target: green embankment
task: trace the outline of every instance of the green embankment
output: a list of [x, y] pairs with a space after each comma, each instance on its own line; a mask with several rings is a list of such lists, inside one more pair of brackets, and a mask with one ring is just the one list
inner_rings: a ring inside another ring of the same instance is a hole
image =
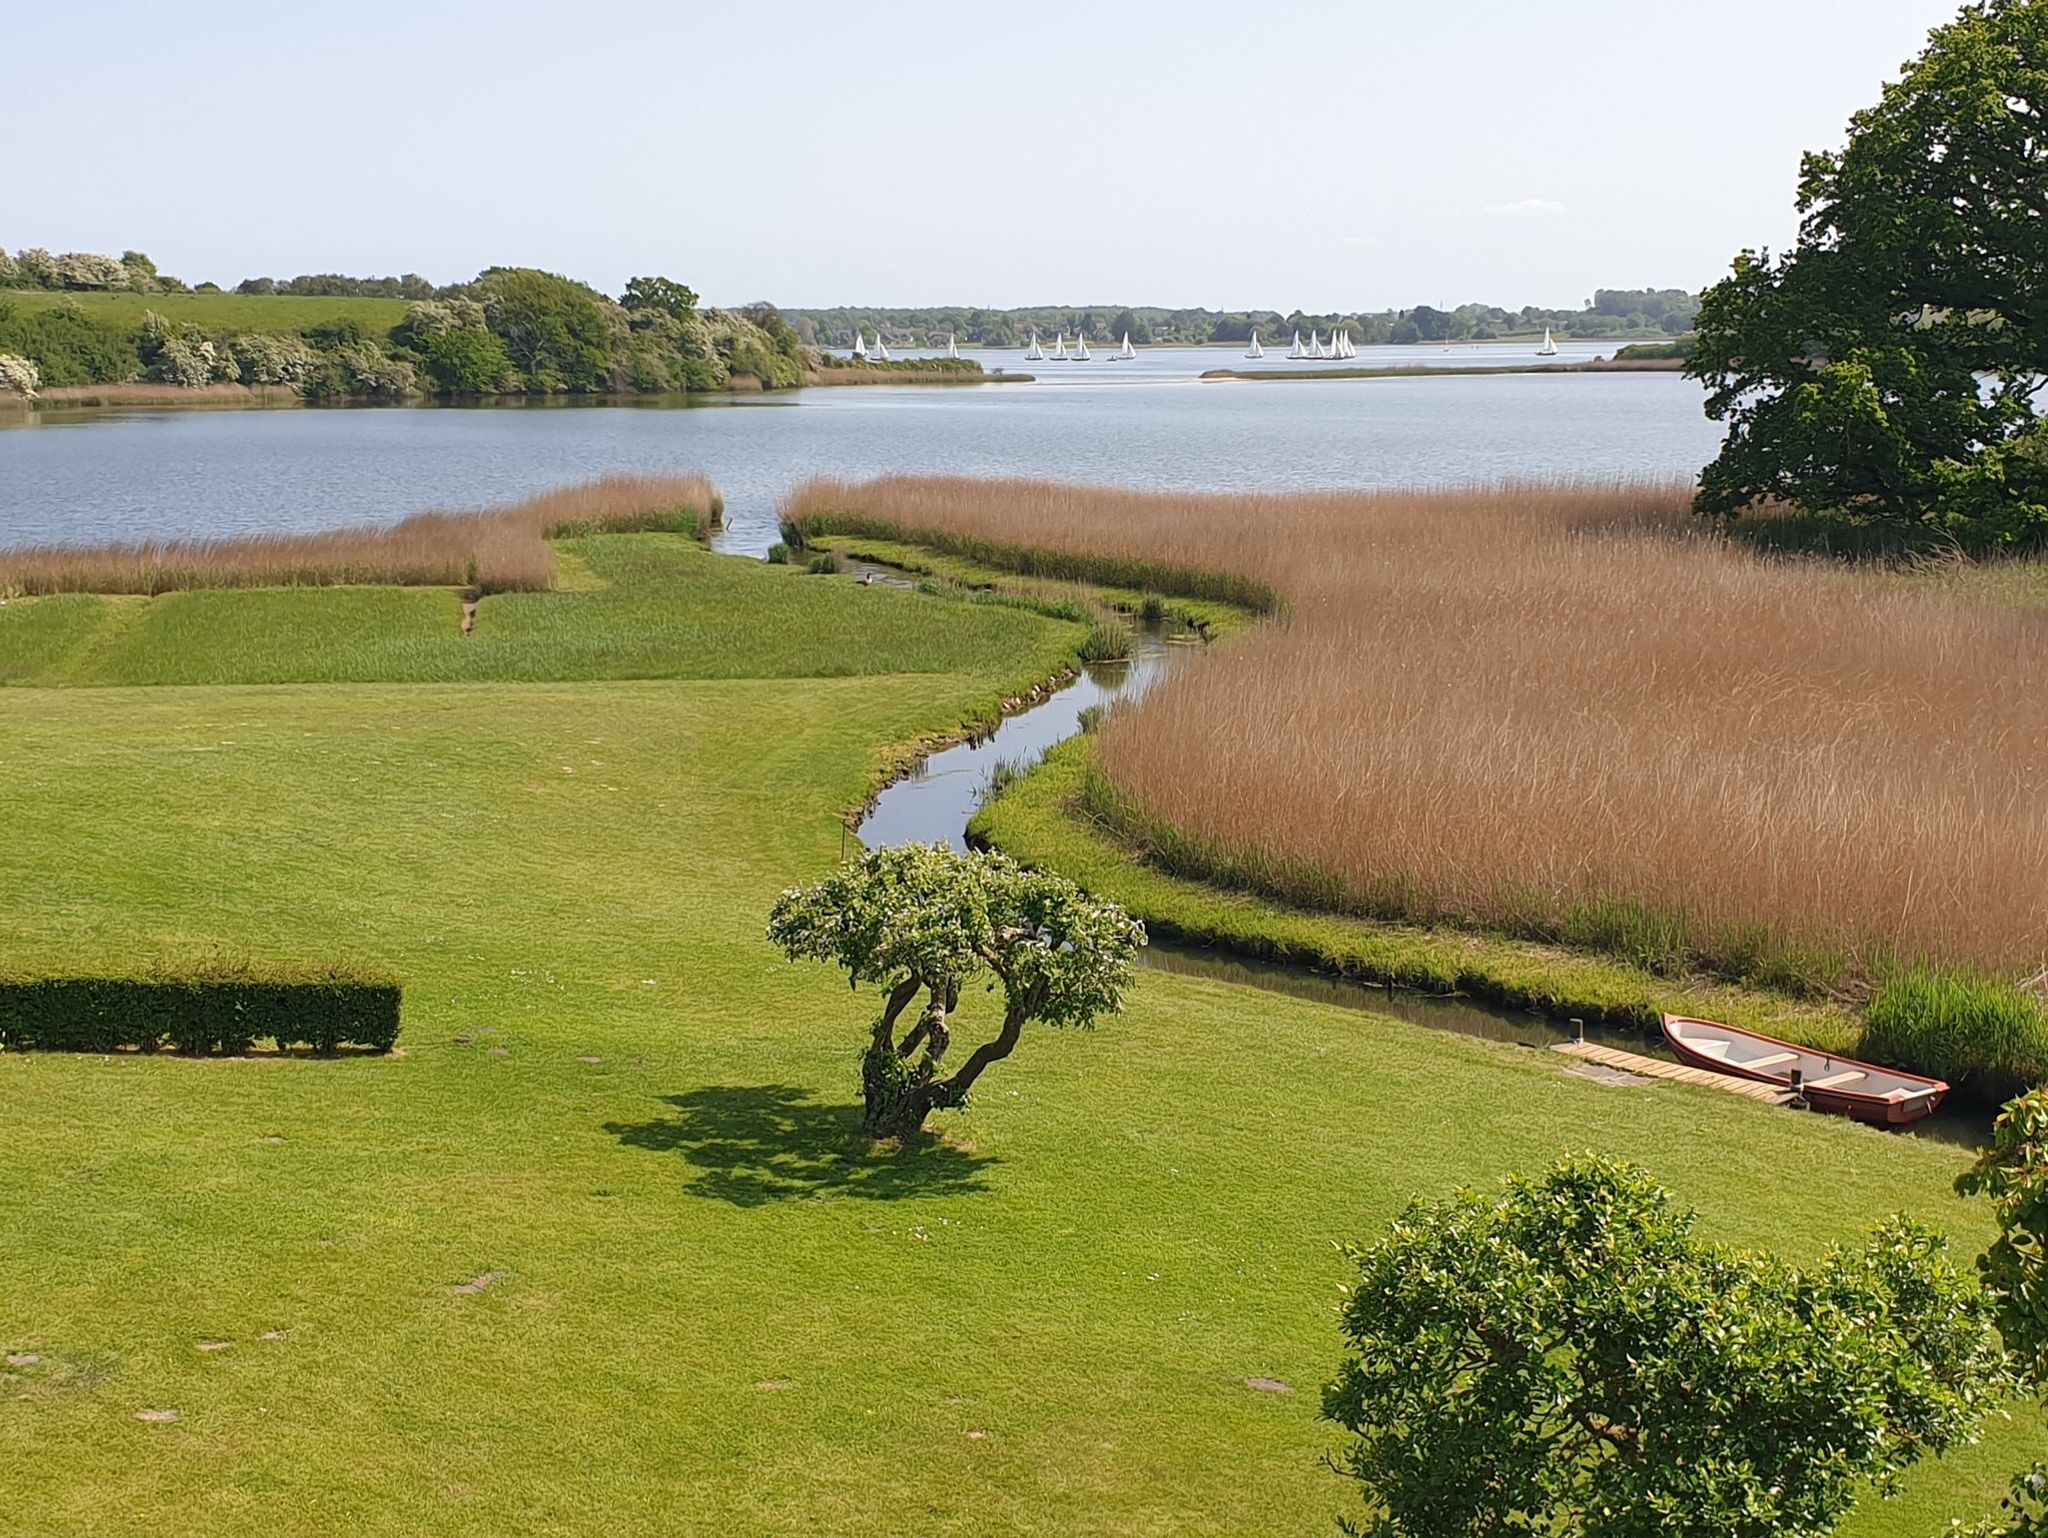
[[1250, 628], [1257, 616], [1240, 605], [1220, 600], [1150, 593], [1136, 587], [1048, 578], [1032, 583], [1007, 570], [974, 559], [903, 540], [815, 534], [806, 538], [806, 547], [934, 579], [971, 592], [1022, 594], [1053, 604], [1094, 603], [1138, 614], [1150, 599], [1156, 601], [1161, 617], [1168, 618], [1213, 641]]
[[[392, 1058], [280, 1063], [0, 1053], [0, 1534], [611, 1534], [1290, 1535], [1328, 1530], [1354, 1497], [1326, 1467], [1316, 1389], [1336, 1363], [1337, 1240], [1374, 1235], [1406, 1200], [1591, 1147], [1638, 1160], [1703, 1213], [1710, 1234], [1806, 1257], [1902, 1207], [1981, 1247], [1987, 1216], [1950, 1194], [1960, 1152], [1677, 1086], [1616, 1090], [1565, 1073], [1561, 1060], [1200, 980], [1144, 975], [1125, 1013], [1084, 1034], [1037, 1030], [933, 1146], [893, 1155], [860, 1144], [853, 1057], [874, 1001], [825, 969], [781, 962], [761, 934], [776, 893], [829, 868], [888, 748], [951, 727], [1021, 686], [1075, 631], [1027, 613], [810, 577], [631, 538], [616, 547], [671, 645], [662, 679], [535, 678], [538, 664], [593, 672], [602, 648], [567, 634], [600, 610], [566, 603], [473, 681], [0, 689], [0, 965], [90, 967], [205, 942], [283, 962], [345, 945], [407, 977], [405, 1031]], [[433, 605], [376, 618], [347, 591], [315, 591], [127, 619], [70, 600], [28, 605], [45, 663], [113, 677], [431, 676], [431, 667], [360, 632], [455, 621]], [[1989, 1509], [2043, 1432], [2030, 1411], [1856, 1516], [1855, 1538], [1914, 1538]], [[152, 624], [169, 660], [145, 664], [135, 636]], [[962, 1039], [993, 1024], [977, 994]]]

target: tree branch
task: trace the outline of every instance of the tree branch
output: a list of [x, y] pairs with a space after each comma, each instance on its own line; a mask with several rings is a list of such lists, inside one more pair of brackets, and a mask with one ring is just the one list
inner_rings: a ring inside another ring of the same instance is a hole
[[1041, 989], [1033, 988], [1023, 998], [1013, 1001], [1006, 1011], [1002, 1027], [995, 1038], [977, 1048], [956, 1074], [942, 1084], [943, 1104], [954, 1107], [960, 1104], [985, 1068], [1011, 1055], [1019, 1041], [1023, 1024], [1039, 1007]]
[[902, 1011], [915, 997], [921, 985], [920, 981], [913, 976], [899, 983], [892, 989], [884, 1010], [875, 1025], [873, 1035], [874, 1045], [880, 1050], [893, 1050], [895, 1024]]

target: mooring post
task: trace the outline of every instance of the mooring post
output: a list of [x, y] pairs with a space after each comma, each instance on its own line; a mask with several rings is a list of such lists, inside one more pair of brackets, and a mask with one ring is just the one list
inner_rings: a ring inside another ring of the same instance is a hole
[[1585, 1041], [1585, 1024], [1582, 1018], [1573, 1018], [1569, 1021], [1574, 1030], [1574, 1039], [1576, 1044], [1583, 1045]]

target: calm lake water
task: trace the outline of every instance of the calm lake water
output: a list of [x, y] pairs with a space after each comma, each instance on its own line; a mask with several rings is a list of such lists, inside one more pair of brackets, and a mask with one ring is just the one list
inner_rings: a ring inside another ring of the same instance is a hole
[[[608, 471], [703, 470], [728, 497], [729, 549], [757, 553], [775, 539], [775, 504], [793, 483], [813, 473], [856, 477], [891, 471], [1037, 475], [1094, 483], [1191, 489], [1312, 489], [1468, 482], [1507, 477], [1693, 475], [1716, 452], [1721, 431], [1701, 415], [1701, 388], [1673, 374], [1455, 376], [1302, 383], [1199, 382], [1201, 371], [1242, 365], [1238, 348], [1149, 348], [1130, 361], [1036, 365], [1033, 384], [815, 389], [786, 395], [618, 405], [147, 411], [0, 416], [0, 544], [221, 536], [395, 520], [423, 508], [484, 506]], [[1361, 349], [1359, 365], [1466, 366], [1530, 361], [1527, 345]], [[1019, 370], [1018, 354], [987, 352], [984, 365]], [[1566, 360], [1595, 351], [1564, 346]]]

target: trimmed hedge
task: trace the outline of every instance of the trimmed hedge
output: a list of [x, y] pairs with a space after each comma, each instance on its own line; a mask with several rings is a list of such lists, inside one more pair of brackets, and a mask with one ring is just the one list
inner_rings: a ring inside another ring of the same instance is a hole
[[357, 972], [301, 972], [222, 968], [127, 977], [0, 976], [0, 1048], [10, 1051], [153, 1052], [167, 1048], [188, 1055], [245, 1054], [257, 1040], [269, 1039], [281, 1050], [302, 1045], [325, 1057], [347, 1046], [380, 1053], [391, 1050], [399, 1030], [402, 987], [394, 977]]

